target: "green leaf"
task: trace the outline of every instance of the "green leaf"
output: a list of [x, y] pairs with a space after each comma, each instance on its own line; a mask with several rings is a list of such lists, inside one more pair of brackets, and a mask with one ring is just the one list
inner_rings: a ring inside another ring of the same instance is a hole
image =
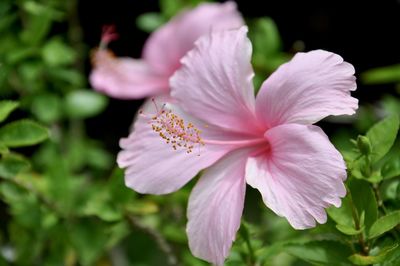
[[368, 232], [369, 229], [376, 220], [378, 216], [378, 208], [376, 199], [373, 191], [370, 185], [366, 181], [355, 179], [353, 179], [348, 182], [349, 189], [350, 189], [353, 202], [357, 210], [357, 211], [360, 218], [364, 211], [365, 219], [365, 228]]
[[68, 46], [59, 38], [55, 37], [46, 43], [42, 50], [42, 56], [44, 60], [48, 65], [53, 66], [59, 66], [66, 65], [70, 64], [74, 62], [76, 58], [76, 52], [72, 48]]
[[400, 176], [400, 157], [393, 157], [383, 165], [382, 170], [382, 175], [384, 179], [388, 179]]
[[277, 53], [281, 51], [282, 43], [280, 35], [277, 27], [274, 21], [271, 18], [265, 17], [264, 18], [260, 18], [255, 21], [251, 29], [250, 33], [253, 45], [256, 52], [268, 57]]
[[106, 224], [93, 219], [80, 219], [78, 222], [70, 225], [69, 230], [70, 234], [69, 235], [71, 241], [77, 253], [79, 258], [80, 264], [85, 265], [96, 265], [95, 261], [100, 257], [107, 244], [109, 240]]
[[326, 240], [324, 241], [312, 241], [304, 243], [294, 244], [289, 244], [284, 247], [285, 251], [292, 255], [308, 262], [317, 264], [336, 265], [341, 266], [348, 265], [352, 264], [346, 259], [351, 253], [351, 249], [346, 245], [340, 242], [334, 241], [330, 241]]
[[399, 126], [399, 119], [397, 115], [391, 115], [376, 124], [370, 129], [368, 131], [366, 135], [370, 141], [372, 146], [372, 153], [371, 158], [372, 162], [376, 162], [382, 158], [389, 151], [393, 144], [396, 138], [398, 132]]
[[21, 156], [19, 156], [14, 154], [10, 154], [6, 156], [5, 156], [1, 159], [0, 160], [0, 177], [5, 178], [13, 178], [18, 174], [23, 171], [28, 169], [30, 167], [30, 163], [26, 159]]
[[61, 100], [57, 95], [49, 93], [44, 93], [46, 94], [40, 94], [35, 96], [33, 99], [31, 107], [31, 111], [36, 115], [38, 119], [46, 123], [49, 123], [53, 122], [57, 120], [61, 117], [62, 113], [62, 105]]
[[162, 17], [159, 13], [155, 13], [151, 12], [152, 13], [146, 13], [141, 15], [137, 17], [136, 22], [137, 27], [142, 30], [149, 33], [154, 31], [166, 22], [163, 16]]
[[347, 235], [357, 235], [363, 232], [364, 228], [362, 228], [358, 229], [358, 230], [353, 227], [352, 227], [345, 225], [337, 224], [336, 227], [339, 231]]
[[159, 3], [162, 15], [169, 19], [173, 17], [177, 14], [182, 10], [189, 7], [193, 7], [203, 2], [206, 2], [203, 0], [160, 0]]
[[368, 235], [370, 239], [377, 237], [383, 234], [388, 231], [389, 231], [400, 223], [400, 210], [391, 213], [378, 219], [371, 227]]
[[400, 248], [398, 245], [398, 247], [388, 254], [388, 255], [382, 263], [381, 265], [384, 266], [398, 266], [398, 262], [400, 261]]
[[50, 30], [51, 26], [51, 19], [47, 16], [43, 16], [34, 15], [30, 16], [25, 24], [24, 31], [21, 32], [21, 38], [23, 42], [31, 45], [36, 45], [40, 43], [46, 36]]
[[361, 80], [366, 84], [378, 84], [389, 83], [400, 82], [400, 64], [396, 65], [395, 65], [377, 68], [369, 70], [361, 74]]
[[48, 5], [44, 5], [34, 1], [27, 1], [21, 6], [25, 9], [24, 10], [33, 15], [38, 16], [43, 16], [52, 18], [58, 20], [63, 18], [63, 12], [56, 10], [52, 8]]
[[[290, 60], [291, 56], [287, 54], [282, 52], [282, 41], [277, 27], [275, 23], [271, 18], [266, 17], [255, 20], [252, 24], [251, 22], [250, 25], [249, 37], [252, 42], [254, 51], [253, 53], [252, 60], [257, 74], [261, 74], [264, 80], [265, 76], [271, 73], [277, 69], [280, 65]], [[259, 83], [257, 80], [255, 84]], [[258, 86], [255, 88], [259, 88]]]
[[87, 90], [77, 90], [70, 93], [66, 95], [65, 104], [65, 110], [70, 117], [75, 118], [86, 118], [94, 116], [102, 112], [106, 107], [108, 103], [108, 100], [106, 96], [97, 93], [93, 91]]
[[385, 261], [389, 254], [397, 248], [398, 244], [395, 244], [395, 245], [388, 247], [385, 248], [380, 251], [378, 255], [372, 256], [367, 256], [359, 254], [354, 254], [349, 257], [349, 259], [353, 264], [358, 265], [368, 265], [380, 263], [384, 261]]
[[4, 121], [11, 113], [13, 111], [19, 106], [19, 103], [15, 101], [9, 101], [3, 100], [5, 101], [0, 101], [0, 122]]
[[10, 153], [9, 152], [9, 151], [8, 147], [4, 145], [4, 144], [0, 142], [0, 153], [1, 155], [6, 154]]
[[28, 120], [20, 120], [8, 124], [0, 128], [0, 142], [1, 142], [8, 147], [20, 147], [34, 145], [39, 143], [43, 141], [48, 138], [48, 133], [47, 129], [36, 123], [32, 121]]
[[342, 202], [341, 207], [337, 208], [333, 206], [327, 209], [327, 212], [330, 218], [335, 221], [338, 225], [340, 225], [348, 227], [354, 227], [352, 213], [348, 195], [343, 200], [342, 198]]

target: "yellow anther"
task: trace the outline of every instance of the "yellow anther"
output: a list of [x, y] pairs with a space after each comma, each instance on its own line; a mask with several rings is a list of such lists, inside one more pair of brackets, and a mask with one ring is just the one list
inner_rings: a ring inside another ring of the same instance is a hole
[[151, 125], [153, 131], [157, 133], [161, 138], [165, 140], [167, 144], [171, 144], [172, 148], [176, 151], [179, 147], [185, 149], [188, 154], [192, 152], [195, 146], [204, 146], [205, 144], [200, 135], [201, 131], [196, 128], [193, 123], [190, 122], [186, 125], [183, 119], [174, 113], [170, 110], [160, 110], [157, 115], [153, 116], [149, 122]]

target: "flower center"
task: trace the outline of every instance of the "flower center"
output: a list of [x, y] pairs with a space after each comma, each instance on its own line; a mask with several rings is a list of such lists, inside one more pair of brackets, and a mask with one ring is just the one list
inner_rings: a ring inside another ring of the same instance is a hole
[[200, 135], [201, 131], [197, 128], [191, 122], [185, 123], [184, 119], [179, 116], [175, 114], [170, 110], [164, 110], [164, 106], [159, 110], [156, 104], [153, 99], [157, 112], [155, 115], [151, 117], [149, 123], [151, 126], [153, 131], [157, 133], [166, 143], [171, 145], [174, 150], [182, 149], [186, 150], [188, 154], [193, 152], [193, 149], [197, 146], [200, 150], [200, 147], [206, 145]]

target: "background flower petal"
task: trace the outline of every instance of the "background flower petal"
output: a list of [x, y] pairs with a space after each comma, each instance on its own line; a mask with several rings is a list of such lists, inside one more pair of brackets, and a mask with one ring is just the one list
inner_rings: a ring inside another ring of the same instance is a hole
[[315, 220], [320, 223], [325, 223], [327, 218], [324, 208], [332, 205], [340, 206], [341, 202], [340, 197], [344, 197], [346, 192], [343, 182], [346, 177], [346, 167], [342, 157], [319, 127], [294, 124], [288, 124], [275, 127], [267, 131], [265, 135], [271, 146], [270, 153], [248, 159], [246, 167], [246, 179], [247, 183], [261, 192], [265, 204], [277, 214], [286, 218], [295, 229], [304, 229], [316, 226]]
[[220, 30], [237, 28], [244, 24], [243, 18], [237, 10], [235, 2], [227, 2], [223, 4], [215, 3], [204, 3], [191, 10], [185, 11], [175, 17], [169, 22], [153, 33], [149, 38], [145, 45], [143, 52], [143, 57], [151, 66], [155, 71], [169, 76], [173, 74], [175, 70], [180, 67], [180, 59], [189, 51], [194, 47], [194, 42], [203, 35], [208, 33], [212, 30]]
[[136, 99], [161, 94], [167, 92], [169, 87], [168, 82], [168, 76], [164, 76], [154, 73], [148, 65], [143, 60], [137, 60], [126, 57], [118, 58], [114, 57], [111, 53], [105, 50], [97, 50], [94, 55], [95, 66], [90, 76], [90, 82], [94, 89], [115, 98], [126, 99]]
[[189, 52], [182, 60], [183, 65], [170, 80], [171, 88], [171, 95], [186, 112], [211, 124], [234, 131], [249, 132], [254, 134], [259, 133], [254, 113], [254, 94], [252, 80], [254, 74], [250, 63], [251, 55], [251, 44], [246, 35], [247, 31], [247, 27], [243, 27], [238, 30], [234, 30], [215, 33], [202, 37], [196, 44], [196, 48]]
[[358, 100], [350, 96], [350, 91], [356, 90], [356, 85], [354, 73], [354, 68], [351, 64], [344, 62], [342, 57], [333, 53], [321, 50], [317, 50], [306, 53], [297, 53], [291, 61], [278, 68], [263, 84], [256, 100], [256, 105], [257, 115], [269, 128], [284, 123], [291, 123], [312, 124], [330, 115], [353, 115], [358, 107]]
[[188, 210], [188, 221], [187, 230], [189, 241], [189, 247], [194, 255], [217, 265], [223, 265], [225, 259], [229, 254], [232, 243], [235, 239], [236, 233], [239, 228], [244, 205], [245, 189], [246, 184], [244, 178], [247, 153], [241, 150], [231, 153], [206, 170], [194, 188], [190, 196]]

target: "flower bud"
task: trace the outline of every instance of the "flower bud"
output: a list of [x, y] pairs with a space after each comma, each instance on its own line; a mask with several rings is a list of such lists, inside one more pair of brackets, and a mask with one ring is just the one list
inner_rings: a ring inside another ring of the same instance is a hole
[[357, 146], [362, 155], [367, 155], [371, 154], [372, 150], [371, 144], [368, 138], [368, 137], [360, 135], [357, 138]]

